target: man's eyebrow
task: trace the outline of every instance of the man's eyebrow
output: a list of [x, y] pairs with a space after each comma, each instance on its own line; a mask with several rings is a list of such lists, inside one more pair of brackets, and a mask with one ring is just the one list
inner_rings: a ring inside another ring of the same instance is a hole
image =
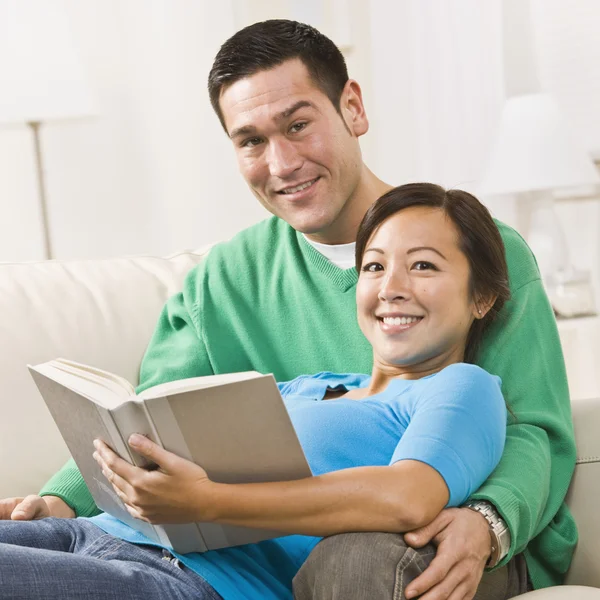
[[275, 120], [278, 121], [288, 118], [295, 112], [301, 108], [305, 108], [306, 107], [316, 109], [315, 105], [311, 102], [307, 100], [300, 100], [291, 106], [280, 113], [275, 117]]
[[230, 135], [230, 139], [234, 139], [234, 138], [247, 135], [256, 133], [256, 127], [250, 125], [246, 125], [233, 130]]
[[[302, 108], [307, 108], [305, 107], [316, 109], [315, 105], [311, 102], [307, 100], [301, 100], [276, 115], [274, 119], [277, 122], [288, 118], [297, 111]], [[233, 139], [242, 136], [255, 134], [257, 131], [256, 127], [252, 125], [247, 125], [234, 129], [230, 134], [230, 139]]]
[[[432, 251], [439, 255], [445, 260], [447, 260], [445, 256], [438, 250], [432, 247], [426, 246], [421, 246], [419, 247], [415, 247], [408, 250], [406, 254], [411, 254], [418, 251], [427, 250]], [[365, 250], [364, 253], [365, 254], [370, 251], [376, 252], [381, 254], [385, 254], [384, 250], [376, 247], [372, 247]]]

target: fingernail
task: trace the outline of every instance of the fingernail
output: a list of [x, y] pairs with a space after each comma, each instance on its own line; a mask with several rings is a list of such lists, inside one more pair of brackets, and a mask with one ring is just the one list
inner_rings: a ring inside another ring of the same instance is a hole
[[129, 443], [132, 445], [140, 445], [142, 442], [143, 436], [142, 436], [138, 434], [132, 434], [129, 438]]
[[415, 597], [419, 594], [413, 590], [411, 590], [405, 592], [405, 597], [409, 600]]
[[99, 442], [96, 438], [93, 442], [94, 447], [97, 449], [99, 448]]

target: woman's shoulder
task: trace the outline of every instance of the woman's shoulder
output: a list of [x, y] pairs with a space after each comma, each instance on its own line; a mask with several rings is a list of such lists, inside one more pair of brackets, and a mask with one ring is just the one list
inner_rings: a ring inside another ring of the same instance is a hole
[[414, 396], [414, 410], [427, 412], [441, 408], [453, 410], [462, 414], [466, 411], [471, 414], [484, 419], [506, 418], [506, 406], [501, 387], [502, 383], [501, 379], [476, 365], [465, 363], [455, 363], [446, 367], [434, 375], [423, 381], [424, 384]]
[[459, 392], [474, 391], [478, 391], [501, 390], [502, 381], [499, 377], [476, 365], [468, 363], [460, 362], [449, 365], [434, 375], [424, 379], [423, 382], [431, 389], [449, 392], [451, 390], [455, 390]]
[[442, 369], [431, 378], [454, 379], [461, 381], [500, 381], [499, 377], [493, 374], [477, 365], [463, 362], [458, 362], [449, 365]]

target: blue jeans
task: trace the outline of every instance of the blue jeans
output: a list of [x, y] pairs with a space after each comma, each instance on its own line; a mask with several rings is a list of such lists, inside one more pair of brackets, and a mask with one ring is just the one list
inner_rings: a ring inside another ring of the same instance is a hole
[[36, 521], [0, 521], [0, 597], [4, 600], [65, 600], [74, 599], [97, 600], [167, 600], [221, 600], [220, 595], [201, 577], [181, 564], [165, 550], [156, 547], [135, 545], [106, 534], [98, 527], [83, 519], [63, 519], [49, 518]]

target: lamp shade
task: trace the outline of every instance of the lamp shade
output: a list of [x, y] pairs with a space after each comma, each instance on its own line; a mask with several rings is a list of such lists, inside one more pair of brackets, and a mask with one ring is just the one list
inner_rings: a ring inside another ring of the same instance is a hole
[[0, 124], [46, 121], [90, 116], [95, 114], [94, 101], [72, 41], [64, 6], [59, 0], [0, 0]]
[[600, 183], [600, 176], [589, 155], [573, 136], [563, 118], [555, 99], [547, 94], [529, 94], [509, 98], [505, 103], [500, 126], [490, 160], [479, 189], [481, 195], [491, 195], [555, 189]]

